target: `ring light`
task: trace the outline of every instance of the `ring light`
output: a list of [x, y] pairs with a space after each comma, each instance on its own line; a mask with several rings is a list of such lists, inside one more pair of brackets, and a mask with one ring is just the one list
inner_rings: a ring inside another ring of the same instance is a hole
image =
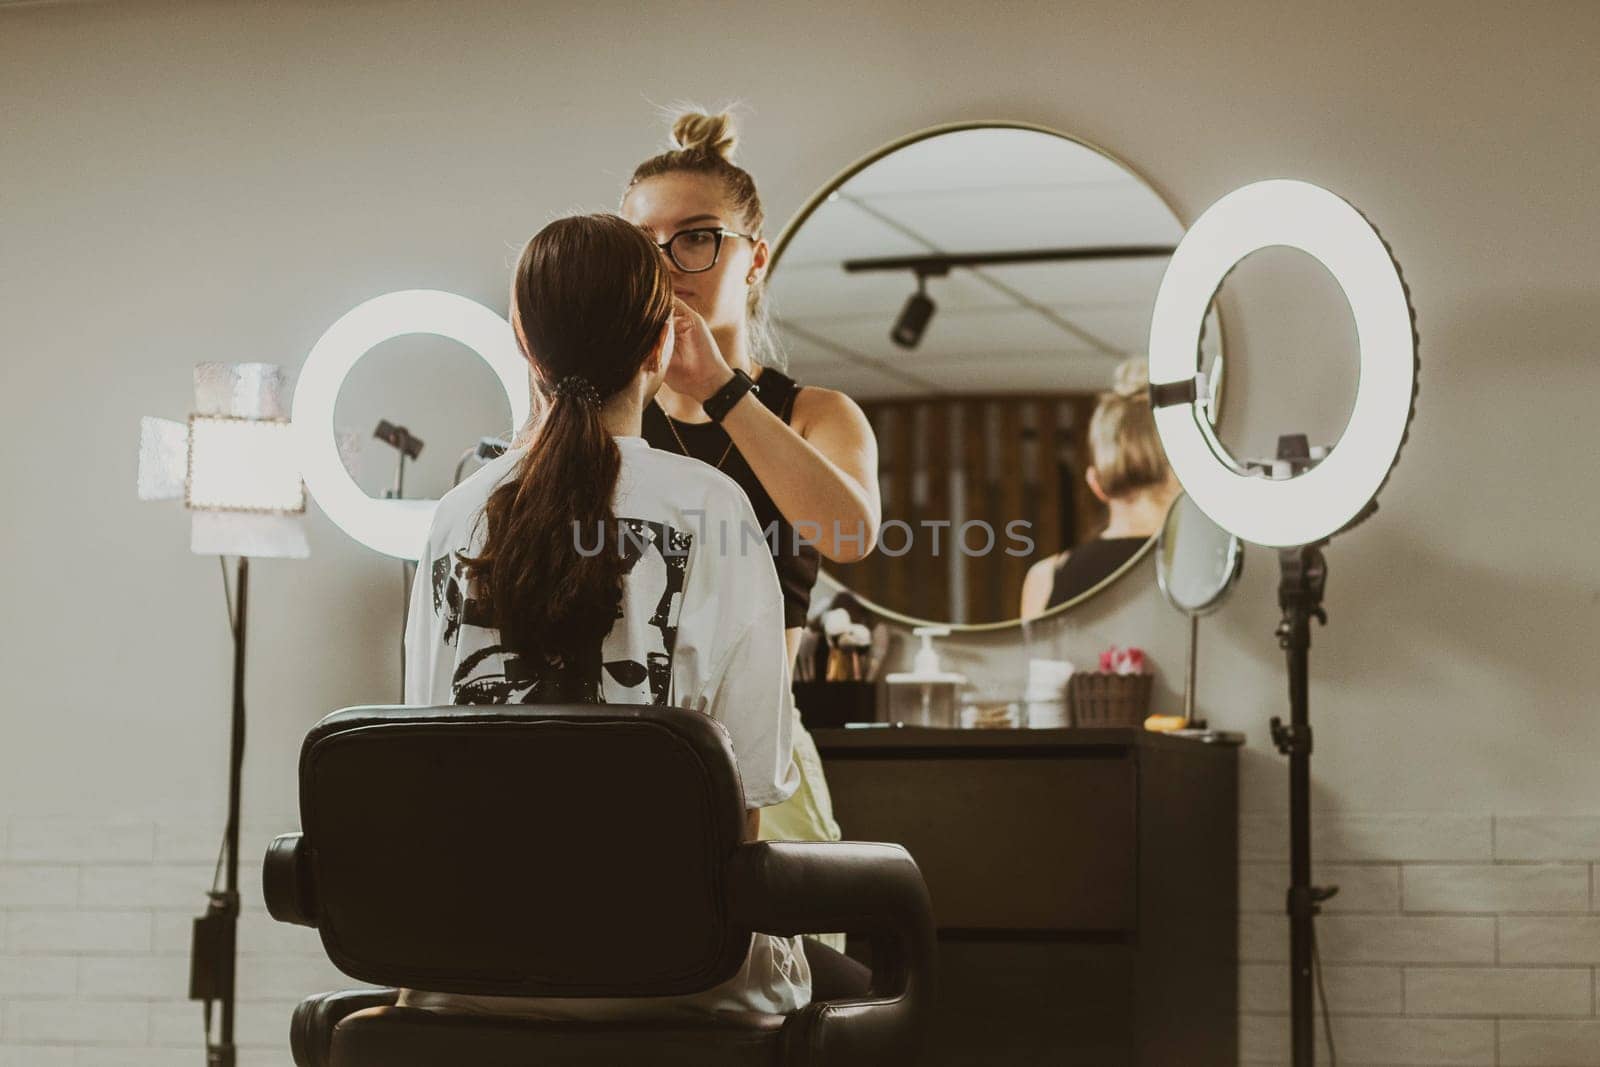
[[[1394, 465], [1412, 417], [1416, 375], [1416, 338], [1409, 296], [1388, 248], [1371, 224], [1349, 203], [1316, 185], [1290, 180], [1268, 180], [1230, 192], [1200, 216], [1178, 246], [1159, 289], [1152, 319], [1149, 360], [1157, 428], [1174, 474], [1195, 503], [1219, 525], [1246, 540], [1265, 546], [1286, 547], [1319, 542], [1354, 522], [1370, 504]], [[1203, 320], [1223, 279], [1248, 254], [1270, 246], [1294, 247], [1320, 260], [1343, 289], [1354, 316], [1360, 352], [1360, 372], [1355, 404], [1344, 435], [1323, 460], [1295, 477], [1274, 480], [1240, 467], [1216, 438], [1208, 420], [1196, 410], [1197, 356]]]
[[[1311, 622], [1327, 622], [1323, 606], [1327, 572], [1322, 543], [1368, 514], [1398, 456], [1414, 412], [1418, 353], [1414, 316], [1398, 265], [1378, 233], [1354, 207], [1328, 191], [1302, 181], [1272, 180], [1248, 185], [1222, 198], [1197, 220], [1176, 249], [1158, 292], [1150, 335], [1150, 393], [1157, 427], [1171, 467], [1189, 498], [1219, 526], [1240, 538], [1279, 549], [1281, 620], [1275, 632], [1289, 668], [1290, 722], [1271, 718], [1271, 737], [1278, 751], [1289, 758], [1290, 886], [1288, 890], [1291, 1048], [1294, 1067], [1310, 1067], [1315, 1061], [1312, 969], [1316, 958], [1313, 918], [1338, 888], [1311, 884], [1311, 732], [1308, 679]], [[1281, 436], [1271, 478], [1240, 466], [1216, 438], [1206, 417], [1208, 390], [1196, 364], [1203, 320], [1223, 279], [1246, 256], [1270, 245], [1296, 248], [1319, 260], [1341, 286], [1355, 318], [1361, 368], [1354, 408], [1340, 441], [1324, 457], [1301, 435]]]
[[424, 542], [438, 501], [379, 499], [368, 496], [354, 481], [341, 460], [334, 429], [334, 415], [339, 392], [354, 364], [380, 343], [406, 334], [429, 333], [455, 340], [479, 355], [493, 370], [504, 389], [515, 428], [523, 425], [529, 416], [528, 367], [504, 318], [469, 298], [443, 291], [418, 289], [394, 292], [368, 300], [345, 314], [322, 335], [306, 359], [296, 387], [292, 415], [306, 487], [330, 519], [354, 539], [381, 553], [404, 560], [416, 560]]

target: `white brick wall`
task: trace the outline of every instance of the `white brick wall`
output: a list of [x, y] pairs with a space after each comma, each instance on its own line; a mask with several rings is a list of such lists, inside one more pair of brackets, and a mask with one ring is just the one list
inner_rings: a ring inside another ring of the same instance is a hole
[[[1317, 928], [1339, 1063], [1351, 1065], [1481, 1065], [1485, 1067], [1596, 1067], [1600, 1062], [1600, 907], [1595, 867], [1600, 861], [1600, 816], [1319, 815], [1314, 821], [1315, 883], [1340, 885], [1340, 894], [1326, 905]], [[1281, 813], [1241, 815], [1240, 1045], [1243, 1064], [1283, 1065], [1289, 1061], [1288, 932], [1282, 897], [1287, 884], [1287, 825]], [[1325, 1062], [1326, 1048], [1319, 1017], [1317, 1039], [1319, 1062]]]
[[[186, 1000], [192, 920], [204, 912], [222, 829], [205, 822], [110, 819], [17, 818], [0, 822], [0, 1067], [166, 1067], [203, 1061], [202, 1005]], [[356, 986], [327, 963], [315, 931], [276, 923], [266, 914], [260, 892], [260, 859], [273, 835], [296, 829], [297, 818], [291, 816], [247, 826], [242, 832], [240, 882], [242, 898], [236, 1035], [242, 1067], [290, 1067], [287, 1037], [292, 1007], [308, 992]]]
[[[1600, 817], [1319, 816], [1316, 837], [1317, 881], [1342, 886], [1317, 923], [1335, 1038], [1343, 1065], [1572, 1067], [1600, 1065], [1600, 918], [1593, 867], [1600, 862]], [[0, 828], [0, 1067], [165, 1067], [201, 1060], [201, 1007], [186, 1000], [190, 923], [204, 908], [221, 828], [196, 822], [18, 818]], [[288, 1067], [287, 1030], [292, 1007], [306, 993], [355, 985], [327, 963], [314, 931], [271, 922], [260, 901], [260, 857], [272, 835], [295, 828], [293, 816], [246, 827], [242, 847], [238, 1037], [242, 1067]], [[1285, 823], [1280, 815], [1241, 816], [1240, 1043], [1243, 1064], [1280, 1065], [1288, 1061]]]

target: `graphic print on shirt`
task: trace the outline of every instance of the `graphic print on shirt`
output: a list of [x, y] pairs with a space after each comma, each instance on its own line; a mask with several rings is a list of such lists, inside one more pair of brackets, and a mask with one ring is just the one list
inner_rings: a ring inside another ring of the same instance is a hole
[[470, 594], [470, 583], [460, 553], [452, 552], [431, 561], [434, 613], [441, 621], [443, 642], [458, 647], [452, 683], [452, 702], [461, 705], [552, 702], [665, 704], [668, 698], [679, 611], [692, 535], [665, 523], [620, 517], [619, 526], [624, 598], [655, 597], [656, 606], [644, 633], [630, 634], [615, 625], [598, 647], [581, 650], [572, 658], [557, 652], [529, 657], [501, 645], [485, 603]]

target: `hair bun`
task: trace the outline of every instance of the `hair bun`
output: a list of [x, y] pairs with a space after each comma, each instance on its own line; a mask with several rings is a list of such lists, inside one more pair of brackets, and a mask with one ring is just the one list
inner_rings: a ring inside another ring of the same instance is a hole
[[1117, 367], [1112, 391], [1118, 396], [1129, 399], [1148, 396], [1149, 382], [1148, 360], [1137, 357], [1125, 360]]
[[737, 138], [734, 132], [732, 116], [726, 112], [713, 115], [698, 111], [687, 111], [680, 114], [672, 124], [672, 140], [679, 150], [704, 152], [731, 161]]

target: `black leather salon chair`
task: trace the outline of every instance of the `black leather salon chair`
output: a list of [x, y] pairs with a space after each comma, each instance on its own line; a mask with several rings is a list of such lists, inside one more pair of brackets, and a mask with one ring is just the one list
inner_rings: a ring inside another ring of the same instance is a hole
[[302, 833], [280, 835], [269, 848], [264, 867], [265, 900], [274, 919], [316, 927], [332, 963], [359, 982], [474, 995], [622, 998], [700, 992], [732, 976], [744, 961], [752, 931], [783, 935], [842, 931], [870, 939], [873, 985], [868, 997], [812, 1004], [791, 1015], [723, 1014], [623, 1022], [560, 1022], [396, 1007], [395, 987], [325, 993], [307, 998], [294, 1013], [290, 1042], [297, 1067], [544, 1067], [548, 1065], [680, 1065], [698, 1067], [914, 1064], [930, 1023], [936, 946], [926, 885], [910, 855], [901, 846], [863, 843], [740, 842], [745, 814], [730, 742], [722, 728], [701, 714], [669, 708], [589, 706], [350, 708], [322, 719], [304, 739], [299, 770]]

